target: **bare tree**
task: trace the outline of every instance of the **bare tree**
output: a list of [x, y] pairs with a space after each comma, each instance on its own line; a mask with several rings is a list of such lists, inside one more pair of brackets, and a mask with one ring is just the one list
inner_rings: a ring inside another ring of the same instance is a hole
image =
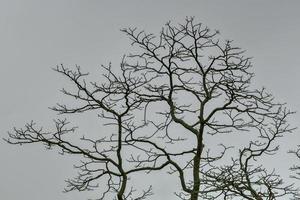
[[[32, 122], [21, 129], [15, 128], [9, 135], [7, 142], [12, 144], [43, 143], [47, 148], [58, 147], [63, 154], [76, 154], [82, 157], [81, 164], [76, 167], [80, 172], [76, 178], [67, 181], [66, 191], [96, 189], [99, 182], [106, 181], [107, 187], [98, 199], [145, 199], [152, 194], [152, 186], [138, 193], [130, 182], [130, 178], [137, 173], [168, 170], [169, 174], [177, 176], [182, 190], [174, 192], [178, 198], [191, 200], [204, 199], [248, 199], [255, 200], [266, 199], [271, 200], [279, 198], [297, 198], [297, 189], [292, 185], [286, 185], [273, 169], [267, 169], [256, 160], [269, 155], [273, 156], [278, 150], [278, 139], [293, 130], [286, 120], [293, 112], [289, 111], [284, 104], [275, 102], [272, 95], [264, 89], [252, 88], [251, 81], [253, 75], [251, 61], [240, 48], [233, 46], [233, 41], [222, 41], [218, 39], [219, 31], [212, 31], [200, 23], [195, 23], [193, 18], [187, 18], [183, 24], [173, 25], [168, 22], [157, 36], [132, 28], [122, 30], [137, 48], [135, 52], [123, 58], [119, 70], [113, 70], [111, 64], [102, 67], [106, 81], [99, 83], [86, 80], [88, 73], [83, 73], [78, 66], [74, 71], [62, 66], [57, 66], [54, 70], [70, 79], [76, 90], [61, 90], [66, 95], [72, 97], [79, 103], [74, 108], [60, 103], [51, 109], [61, 114], [68, 114], [95, 111], [107, 122], [104, 126], [111, 126], [112, 133], [107, 136], [100, 134], [98, 139], [82, 137], [80, 145], [74, 143], [65, 136], [75, 131], [76, 127], [70, 127], [66, 120], [56, 120], [54, 130], [49, 132], [38, 127]], [[206, 138], [233, 137], [229, 134], [247, 134], [246, 138], [251, 138], [246, 146], [236, 148], [231, 144], [220, 144], [218, 148], [206, 142]], [[230, 155], [233, 149], [240, 149], [238, 153]]]

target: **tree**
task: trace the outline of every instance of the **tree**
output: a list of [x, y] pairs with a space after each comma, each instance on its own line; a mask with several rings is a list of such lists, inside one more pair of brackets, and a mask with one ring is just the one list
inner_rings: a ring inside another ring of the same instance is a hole
[[[252, 88], [251, 80], [254, 76], [250, 60], [240, 48], [234, 46], [232, 41], [222, 41], [218, 39], [219, 31], [212, 31], [200, 23], [195, 23], [194, 18], [187, 18], [183, 24], [173, 25], [168, 22], [157, 36], [132, 28], [122, 30], [129, 38], [137, 50], [122, 59], [118, 70], [114, 70], [111, 64], [103, 67], [105, 81], [97, 82], [87, 81], [88, 73], [83, 73], [78, 65], [74, 71], [61, 65], [53, 69], [69, 79], [75, 87], [71, 90], [63, 89], [64, 94], [74, 98], [78, 104], [74, 108], [60, 103], [51, 109], [61, 114], [69, 114], [96, 111], [103, 120], [108, 121], [103, 125], [111, 127], [111, 134], [101, 133], [97, 139], [82, 137], [79, 145], [66, 136], [77, 129], [70, 126], [66, 119], [55, 120], [55, 128], [50, 132], [36, 126], [35, 122], [29, 122], [23, 129], [14, 128], [6, 140], [10, 144], [42, 143], [48, 148], [56, 147], [64, 154], [75, 154], [82, 157], [81, 164], [75, 167], [79, 170], [78, 176], [67, 181], [66, 191], [97, 189], [99, 181], [106, 181], [107, 187], [98, 199], [145, 199], [152, 194], [152, 186], [138, 194], [129, 180], [138, 173], [168, 170], [169, 175], [177, 176], [182, 190], [175, 193], [179, 198], [192, 200], [203, 199], [247, 199], [251, 200], [287, 198], [297, 199], [298, 190], [291, 184], [285, 184], [275, 170], [267, 170], [258, 159], [268, 155], [273, 156], [278, 150], [277, 140], [294, 129], [289, 126], [287, 119], [293, 112], [287, 109], [284, 104], [275, 102], [273, 96], [264, 89]], [[208, 142], [208, 138], [216, 139], [232, 137], [233, 134], [247, 134], [248, 144], [240, 147], [233, 147], [234, 143], [230, 144], [223, 143], [216, 146]]]

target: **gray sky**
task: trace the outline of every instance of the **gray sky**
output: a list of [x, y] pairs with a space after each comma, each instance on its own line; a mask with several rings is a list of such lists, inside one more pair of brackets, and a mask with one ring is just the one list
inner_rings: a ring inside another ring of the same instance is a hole
[[[8, 130], [15, 126], [20, 127], [32, 119], [46, 126], [57, 116], [47, 108], [62, 100], [62, 96], [58, 91], [67, 81], [50, 69], [63, 62], [67, 66], [81, 65], [85, 71], [96, 72], [97, 67], [110, 61], [114, 64], [118, 64], [123, 54], [127, 53], [129, 49], [129, 40], [118, 30], [124, 27], [135, 26], [150, 32], [157, 32], [167, 21], [182, 22], [186, 16], [195, 16], [196, 20], [202, 22], [211, 28], [220, 30], [223, 38], [234, 40], [236, 45], [247, 50], [247, 55], [254, 57], [253, 62], [256, 75], [253, 83], [259, 86], [266, 86], [279, 100], [287, 102], [289, 107], [299, 111], [300, 105], [300, 92], [299, 88], [300, 60], [299, 52], [300, 40], [300, 1], [252, 0], [245, 1], [235, 0], [204, 1], [150, 0], [109, 1], [59, 0], [26, 0], [0, 0], [0, 76], [1, 98], [0, 127], [1, 137], [5, 137]], [[0, 198], [7, 200], [27, 199], [36, 200], [76, 200], [87, 198], [88, 194], [75, 192], [67, 194], [61, 192], [65, 185], [64, 180], [76, 172], [72, 168], [75, 159], [57, 155], [55, 152], [46, 151], [39, 146], [31, 145], [23, 147], [12, 146], [0, 141]], [[285, 146], [294, 148], [300, 138], [298, 133], [286, 139]], [[96, 129], [97, 125], [82, 120], [81, 127], [88, 130]], [[292, 124], [299, 127], [300, 114], [298, 112], [291, 120]], [[164, 189], [157, 192], [163, 197]]]

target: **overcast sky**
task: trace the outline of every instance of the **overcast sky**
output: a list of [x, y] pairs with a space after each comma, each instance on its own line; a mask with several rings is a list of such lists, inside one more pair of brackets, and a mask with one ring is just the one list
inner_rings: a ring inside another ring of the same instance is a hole
[[[221, 0], [217, 1], [187, 0], [182, 1], [172, 0], [99, 1], [69, 0], [18, 0], [0, 0], [0, 86], [1, 90], [0, 107], [0, 129], [1, 137], [6, 137], [6, 133], [14, 126], [20, 127], [30, 120], [34, 120], [45, 126], [51, 124], [56, 115], [48, 109], [62, 98], [59, 90], [67, 81], [50, 69], [61, 63], [69, 66], [80, 65], [86, 71], [95, 72], [98, 66], [111, 62], [117, 65], [123, 55], [127, 53], [130, 48], [128, 38], [118, 30], [124, 27], [135, 26], [150, 32], [158, 32], [167, 21], [182, 22], [186, 16], [195, 16], [196, 20], [202, 22], [212, 29], [220, 30], [222, 37], [228, 39], [233, 39], [235, 44], [247, 50], [246, 55], [253, 57], [254, 70], [256, 74], [254, 81], [258, 86], [265, 86], [281, 101], [287, 102], [289, 107], [295, 110], [300, 110], [300, 58], [299, 54], [300, 38], [300, 1], [260, 0]], [[40, 146], [12, 146], [0, 141], [0, 198], [6, 200], [30, 199], [35, 200], [79, 200], [88, 197], [85, 193], [80, 194], [76, 193], [65, 194], [61, 192], [65, 185], [64, 180], [76, 172], [71, 168], [75, 158], [62, 157], [53, 152], [46, 151]], [[299, 134], [294, 134], [284, 145], [291, 147], [295, 146], [300, 140]], [[300, 114], [298, 112], [291, 120], [292, 124], [299, 127]], [[88, 130], [98, 126], [84, 121], [80, 125]], [[163, 197], [164, 189], [157, 192]]]

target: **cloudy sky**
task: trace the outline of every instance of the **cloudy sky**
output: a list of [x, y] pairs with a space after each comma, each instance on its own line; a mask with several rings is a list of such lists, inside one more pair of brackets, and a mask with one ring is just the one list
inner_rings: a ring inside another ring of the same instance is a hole
[[[97, 67], [110, 62], [118, 64], [122, 56], [130, 50], [128, 38], [118, 30], [124, 27], [133, 26], [152, 32], [158, 32], [167, 21], [182, 22], [186, 16], [195, 16], [196, 20], [202, 22], [211, 28], [220, 30], [222, 37], [226, 39], [233, 39], [235, 44], [247, 50], [247, 55], [253, 57], [254, 70], [256, 74], [254, 81], [258, 86], [265, 86], [281, 101], [285, 101], [291, 109], [300, 111], [300, 58], [299, 54], [300, 38], [300, 1], [296, 0], [283, 1], [277, 0], [226, 0], [205, 1], [201, 0], [150, 0], [107, 1], [83, 0], [0, 0], [0, 82], [1, 94], [0, 129], [1, 137], [6, 137], [6, 133], [14, 126], [20, 127], [30, 120], [34, 120], [45, 126], [49, 125], [57, 116], [47, 108], [62, 100], [62, 96], [58, 91], [67, 81], [50, 69], [62, 63], [68, 66], [80, 65], [85, 71], [96, 72]], [[38, 200], [78, 200], [88, 196], [84, 193], [75, 193], [65, 194], [61, 192], [65, 185], [64, 180], [76, 173], [72, 169], [74, 158], [63, 157], [54, 152], [46, 151], [39, 146], [12, 146], [0, 141], [0, 199], [11, 200], [25, 199]], [[300, 142], [300, 135], [294, 134], [283, 144], [290, 148]], [[298, 113], [290, 120], [293, 125], [300, 127], [300, 114]], [[83, 121], [80, 125], [88, 130], [98, 127]], [[164, 195], [163, 191], [158, 191], [159, 195]]]

